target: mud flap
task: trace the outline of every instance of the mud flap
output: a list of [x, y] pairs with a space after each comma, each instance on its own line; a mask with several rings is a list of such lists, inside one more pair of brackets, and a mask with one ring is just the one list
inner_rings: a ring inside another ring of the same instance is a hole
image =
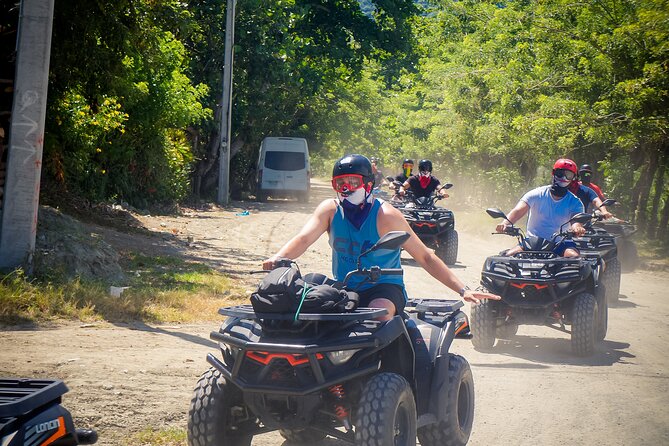
[[416, 397], [418, 413], [424, 413], [428, 408], [427, 403], [430, 398], [431, 384], [431, 360], [428, 348], [421, 332], [414, 321], [410, 319], [406, 321], [406, 328], [413, 346], [415, 357], [415, 379]]
[[448, 394], [448, 386], [449, 356], [447, 352], [445, 355], [439, 355], [435, 361], [432, 377], [430, 397], [429, 412], [436, 415], [438, 421], [446, 421], [447, 416]]

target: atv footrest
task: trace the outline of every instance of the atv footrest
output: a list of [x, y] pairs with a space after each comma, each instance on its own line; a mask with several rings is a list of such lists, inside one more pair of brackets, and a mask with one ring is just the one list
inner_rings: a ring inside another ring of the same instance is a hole
[[460, 300], [414, 299], [408, 299], [406, 305], [405, 309], [407, 312], [430, 313], [452, 313], [461, 308], [465, 304]]

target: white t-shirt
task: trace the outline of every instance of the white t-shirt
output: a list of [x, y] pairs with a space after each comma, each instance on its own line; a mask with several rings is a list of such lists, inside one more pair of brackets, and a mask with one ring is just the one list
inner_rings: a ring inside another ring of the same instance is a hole
[[551, 186], [548, 185], [539, 187], [528, 192], [520, 199], [529, 205], [529, 213], [527, 225], [527, 235], [541, 237], [545, 239], [551, 239], [554, 233], [558, 232], [561, 225], [567, 222], [571, 217], [580, 212], [584, 212], [584, 208], [582, 202], [573, 194], [569, 192], [563, 197], [556, 200], [550, 193]]

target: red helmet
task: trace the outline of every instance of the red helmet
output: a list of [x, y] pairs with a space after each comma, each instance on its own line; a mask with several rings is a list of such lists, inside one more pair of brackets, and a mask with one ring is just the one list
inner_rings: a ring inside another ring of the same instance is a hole
[[557, 169], [562, 169], [567, 170], [573, 172], [575, 176], [576, 175], [578, 174], [578, 169], [576, 164], [573, 160], [561, 158], [556, 161], [553, 167], [553, 172], [554, 174]]

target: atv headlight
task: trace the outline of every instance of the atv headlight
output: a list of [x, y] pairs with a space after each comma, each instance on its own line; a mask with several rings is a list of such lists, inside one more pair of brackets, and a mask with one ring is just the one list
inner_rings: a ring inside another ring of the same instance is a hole
[[353, 349], [351, 350], [344, 350], [327, 352], [326, 354], [330, 361], [335, 365], [341, 365], [347, 362], [356, 352], [360, 351], [360, 349]]

